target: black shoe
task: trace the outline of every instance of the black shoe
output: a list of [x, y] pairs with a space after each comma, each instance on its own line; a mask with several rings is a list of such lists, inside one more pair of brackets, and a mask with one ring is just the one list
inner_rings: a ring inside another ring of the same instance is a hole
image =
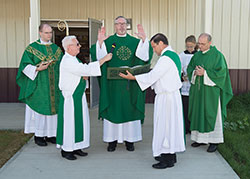
[[[165, 159], [162, 159], [161, 155], [153, 158], [157, 161], [163, 161]], [[177, 159], [176, 154], [173, 154], [173, 162], [176, 163], [177, 161]]]
[[135, 150], [134, 145], [134, 143], [125, 141], [126, 149], [129, 151], [134, 151]]
[[173, 162], [176, 163], [177, 161], [177, 159], [176, 154], [173, 154]]
[[61, 150], [61, 153], [62, 157], [63, 157], [69, 160], [75, 160], [78, 159], [74, 156], [73, 152], [67, 152], [63, 150]]
[[161, 156], [157, 156], [153, 158], [156, 160], [157, 161], [161, 161]]
[[109, 142], [107, 149], [108, 152], [111, 152], [115, 151], [117, 145], [117, 141], [112, 141], [114, 142]]
[[210, 143], [209, 148], [208, 146], [207, 152], [210, 152], [211, 153], [216, 151], [217, 149], [218, 144], [214, 144]]
[[161, 169], [170, 168], [174, 166], [174, 163], [172, 162], [160, 162], [156, 164], [153, 164], [152, 167], [156, 169]]
[[48, 142], [53, 143], [51, 144], [56, 144], [56, 137], [45, 137], [45, 141]]
[[35, 143], [40, 146], [47, 146], [47, 144], [45, 140], [44, 141], [44, 137], [40, 137], [34, 136]]
[[73, 154], [78, 155], [83, 157], [88, 155], [88, 153], [84, 152], [83, 151], [79, 149], [80, 150], [75, 150], [74, 149]]
[[195, 142], [190, 145], [193, 147], [198, 147], [202, 145], [207, 145], [203, 143], [199, 143]]

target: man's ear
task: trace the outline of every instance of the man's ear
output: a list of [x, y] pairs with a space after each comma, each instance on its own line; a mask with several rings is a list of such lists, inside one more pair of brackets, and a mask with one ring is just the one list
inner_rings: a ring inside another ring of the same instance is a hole
[[159, 41], [158, 45], [162, 45], [165, 44], [161, 41]]

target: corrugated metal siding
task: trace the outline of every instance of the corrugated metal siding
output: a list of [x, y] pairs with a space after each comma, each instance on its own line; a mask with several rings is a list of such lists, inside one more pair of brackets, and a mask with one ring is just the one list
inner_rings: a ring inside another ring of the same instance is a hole
[[250, 46], [249, 40], [250, 40], [250, 0], [213, 0], [213, 23], [212, 30], [213, 42], [217, 47], [225, 56], [227, 60], [229, 68], [234, 69], [250, 69], [250, 56], [249, 52]]
[[[184, 43], [185, 37], [191, 34], [198, 36], [204, 29], [204, 0], [70, 0], [41, 0], [41, 19], [86, 19], [89, 17], [101, 20], [104, 19], [107, 30], [107, 34], [113, 34], [114, 30], [113, 19], [119, 15], [124, 15], [125, 17], [132, 18], [133, 28], [129, 33], [134, 34], [136, 31], [136, 25], [140, 23], [144, 26], [146, 32], [149, 38], [156, 33], [161, 32], [167, 35], [171, 45], [177, 52], [181, 52], [185, 48]], [[213, 0], [212, 34], [213, 38], [213, 44], [217, 46], [223, 53], [226, 57], [228, 64], [231, 69], [250, 69], [250, 42], [250, 0]], [[0, 22], [1, 26], [0, 33], [0, 40], [1, 38], [0, 49], [1, 56], [0, 63], [0, 67], [17, 67], [19, 63], [22, 53], [25, 47], [29, 42], [29, 0], [0, 0]]]
[[143, 24], [146, 34], [150, 37], [156, 33], [161, 32], [168, 36], [171, 44], [176, 51], [182, 51], [184, 48], [184, 40], [187, 35], [193, 34], [197, 35], [201, 32], [203, 27], [201, 19], [203, 1], [193, 0], [73, 0], [69, 2], [66, 0], [41, 0], [41, 19], [86, 19], [89, 17], [101, 20], [104, 19], [107, 32], [107, 34], [114, 34], [114, 18], [119, 15], [123, 15], [128, 18], [132, 18], [132, 23], [133, 29], [129, 33], [133, 34], [137, 31], [136, 26], [138, 24]]
[[19, 66], [20, 57], [22, 54], [24, 49], [29, 42], [29, 0], [0, 0], [0, 22], [1, 26], [0, 31], [0, 41], [1, 39], [0, 48], [0, 67], [6, 67], [10, 68]]

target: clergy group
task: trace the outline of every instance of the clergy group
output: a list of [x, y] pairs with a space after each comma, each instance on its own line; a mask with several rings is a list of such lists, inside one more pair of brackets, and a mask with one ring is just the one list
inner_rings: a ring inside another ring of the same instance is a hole
[[[152, 150], [154, 159], [158, 162], [151, 166], [156, 169], [163, 169], [173, 167], [177, 161], [177, 153], [185, 151], [185, 130], [191, 133], [192, 147], [196, 147], [209, 144], [207, 152], [212, 152], [216, 151], [218, 144], [224, 142], [223, 133], [223, 121], [227, 118], [226, 107], [233, 95], [226, 61], [222, 53], [212, 46], [212, 36], [203, 32], [198, 39], [198, 43], [192, 40], [193, 46], [199, 47], [199, 51], [194, 51], [186, 63], [182, 58], [185, 54], [179, 56], [171, 47], [167, 38], [163, 33], [158, 33], [149, 40], [141, 24], [137, 24], [137, 38], [127, 33], [127, 19], [119, 15], [114, 21], [115, 34], [107, 37], [105, 27], [99, 29], [97, 43], [91, 46], [90, 51], [92, 62], [84, 64], [76, 57], [80, 52], [81, 45], [76, 36], [72, 35], [63, 37], [62, 44], [64, 52], [55, 44], [51, 42], [52, 36], [52, 27], [48, 24], [40, 24], [39, 29], [40, 39], [27, 46], [22, 56], [16, 80], [20, 88], [19, 100], [26, 104], [25, 115], [25, 133], [34, 133], [34, 141], [39, 146], [47, 146], [48, 142], [56, 145], [60, 149], [62, 157], [68, 160], [75, 160], [79, 157], [84, 157], [89, 154], [82, 149], [90, 147], [90, 120], [85, 91], [88, 86], [88, 77], [97, 76], [100, 89], [98, 118], [103, 121], [103, 140], [107, 145], [107, 152], [115, 152], [118, 143], [123, 143], [128, 152], [134, 152], [136, 142], [142, 141], [142, 126], [145, 116], [145, 90], [150, 87], [155, 91]], [[110, 68], [119, 70], [123, 67], [145, 66], [151, 63], [153, 51], [160, 57], [153, 69], [146, 73], [132, 74], [128, 71], [120, 71], [115, 80], [110, 78]], [[189, 97], [187, 102], [188, 106], [186, 113], [189, 123], [184, 122], [182, 96], [183, 74], [186, 73], [185, 81], [189, 88], [187, 93]], [[186, 67], [182, 68], [184, 63]]]

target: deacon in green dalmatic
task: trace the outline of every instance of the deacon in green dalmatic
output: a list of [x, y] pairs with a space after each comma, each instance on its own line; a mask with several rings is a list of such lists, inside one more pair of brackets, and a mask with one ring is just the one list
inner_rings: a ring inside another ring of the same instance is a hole
[[59, 64], [62, 56], [62, 52], [60, 48], [55, 44], [51, 43], [52, 33], [52, 28], [47, 24], [42, 24], [39, 28], [40, 39], [30, 44], [25, 50], [22, 57], [16, 79], [17, 84], [20, 86], [20, 91], [19, 100], [26, 104], [25, 121], [25, 126], [24, 133], [34, 133], [35, 143], [40, 146], [46, 146], [48, 142], [56, 143], [57, 114], [58, 110], [59, 98], [59, 90], [58, 86], [59, 78]]
[[188, 117], [191, 122], [190, 126], [191, 134], [191, 140], [195, 141], [191, 146], [196, 147], [206, 144], [210, 144], [206, 152], [212, 152], [216, 151], [218, 143], [224, 143], [223, 132], [223, 123], [227, 116], [226, 106], [233, 96], [229, 74], [226, 61], [222, 53], [217, 50], [215, 46], [211, 46], [211, 37], [208, 33], [203, 33], [199, 36], [198, 43], [200, 50], [199, 52], [195, 53], [190, 62], [187, 69], [188, 75], [191, 82], [191, 86], [189, 96], [189, 112]]
[[[105, 56], [109, 52], [113, 51], [113, 55], [112, 60], [102, 66], [102, 75], [99, 79], [100, 89], [99, 118], [103, 118], [103, 141], [109, 143], [107, 150], [112, 153], [116, 148], [117, 142], [122, 143], [125, 141], [126, 147], [128, 151], [134, 151], [134, 142], [142, 140], [141, 125], [144, 119], [145, 105], [145, 92], [142, 92], [138, 85], [135, 81], [129, 81], [125, 79], [107, 79], [107, 69], [110, 67], [117, 67], [126, 66], [130, 67], [149, 64], [152, 57], [153, 51], [151, 47], [144, 31], [142, 25], [137, 25], [138, 31], [136, 35], [141, 39], [138, 39], [127, 34], [127, 22], [126, 17], [120, 16], [115, 19], [115, 34], [107, 38], [105, 35], [105, 29], [103, 26], [98, 34], [98, 41], [91, 49], [91, 54], [92, 60], [98, 60]], [[112, 49], [112, 44], [116, 47]]]

